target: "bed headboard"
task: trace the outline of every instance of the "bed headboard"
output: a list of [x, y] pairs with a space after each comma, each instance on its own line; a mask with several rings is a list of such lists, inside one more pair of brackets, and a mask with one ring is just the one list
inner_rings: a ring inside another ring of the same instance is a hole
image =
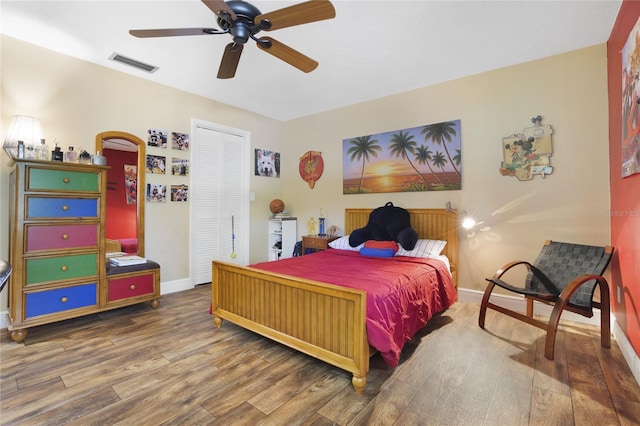
[[[406, 209], [410, 214], [411, 225], [416, 231], [420, 239], [431, 239], [448, 241], [442, 253], [448, 257], [450, 261], [454, 283], [457, 287], [458, 245], [458, 220], [456, 210], [436, 209]], [[361, 228], [367, 225], [372, 209], [345, 209], [345, 236], [357, 229]]]

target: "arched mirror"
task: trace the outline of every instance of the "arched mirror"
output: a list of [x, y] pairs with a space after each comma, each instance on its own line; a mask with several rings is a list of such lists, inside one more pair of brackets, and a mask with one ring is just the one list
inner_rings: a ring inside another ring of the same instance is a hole
[[96, 137], [96, 151], [100, 151], [107, 159], [107, 164], [110, 168], [107, 173], [106, 218], [106, 232], [107, 252], [113, 252], [117, 251], [144, 256], [144, 248], [145, 162], [145, 142], [136, 136], [125, 132], [115, 131], [100, 132]]

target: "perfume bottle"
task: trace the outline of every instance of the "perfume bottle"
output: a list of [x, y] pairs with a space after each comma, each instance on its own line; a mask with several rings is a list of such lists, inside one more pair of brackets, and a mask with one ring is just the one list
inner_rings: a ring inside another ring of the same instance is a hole
[[78, 157], [80, 165], [81, 164], [91, 164], [92, 160], [91, 156], [86, 150], [82, 150], [79, 155]]
[[74, 151], [74, 147], [73, 146], [69, 146], [68, 150], [65, 152], [64, 157], [64, 161], [67, 162], [73, 162], [73, 163], [77, 162], [77, 152]]
[[53, 151], [52, 150], [51, 159], [53, 161], [58, 161], [62, 162], [63, 160], [64, 155], [59, 146], [56, 145]]
[[45, 161], [50, 160], [49, 155], [49, 149], [46, 143], [45, 139], [41, 139], [41, 143], [39, 147], [38, 154], [38, 158], [39, 160], [43, 160]]
[[107, 164], [107, 160], [105, 156], [103, 156], [101, 151], [97, 151], [96, 155], [92, 156], [92, 164], [97, 165], [105, 165]]

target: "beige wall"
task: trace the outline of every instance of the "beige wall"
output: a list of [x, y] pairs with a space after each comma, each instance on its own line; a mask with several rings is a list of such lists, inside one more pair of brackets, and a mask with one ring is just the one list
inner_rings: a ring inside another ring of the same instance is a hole
[[[250, 131], [252, 147], [282, 151], [283, 123], [196, 96], [31, 45], [2, 35], [1, 56], [1, 105], [2, 109], [0, 138], [4, 140], [7, 126], [13, 114], [32, 115], [41, 118], [44, 134], [49, 144], [58, 139], [63, 149], [70, 145], [77, 149], [84, 148], [93, 153], [96, 133], [109, 130], [123, 130], [145, 139], [148, 127], [190, 133], [191, 119], [195, 118], [231, 127]], [[146, 204], [146, 256], [159, 262], [162, 267], [162, 282], [187, 279], [189, 275], [189, 204], [167, 202], [166, 204]], [[265, 221], [269, 214], [268, 202], [281, 194], [281, 180], [251, 176], [251, 191], [256, 192], [256, 201], [251, 202], [251, 232], [252, 238], [251, 261], [263, 260], [266, 255], [266, 240]], [[8, 259], [8, 193], [11, 162], [3, 152], [0, 156], [0, 258]], [[6, 290], [0, 302], [0, 310], [6, 309]]]
[[[283, 123], [49, 51], [3, 36], [1, 74], [2, 111], [0, 136], [3, 140], [12, 114], [34, 115], [42, 119], [46, 139], [92, 150], [95, 134], [107, 130], [123, 130], [144, 138], [148, 128], [156, 127], [189, 133], [191, 117], [250, 131], [252, 148], [272, 149], [281, 152], [281, 179], [251, 177], [250, 185], [257, 198], [251, 205], [251, 262], [266, 259], [266, 233], [264, 229], [269, 200], [279, 196], [299, 221], [299, 235], [306, 234], [306, 221], [325, 208], [328, 224], [343, 227], [344, 207], [377, 207], [389, 201], [404, 207], [442, 207], [449, 199], [458, 210], [467, 210], [492, 229], [469, 236], [462, 233], [459, 287], [483, 289], [483, 279], [508, 260], [534, 257], [545, 238], [599, 244], [609, 243], [609, 204], [607, 126], [606, 50], [604, 44], [336, 110]], [[342, 139], [457, 119], [462, 121], [463, 189], [457, 192], [342, 195]], [[164, 205], [146, 205], [147, 256], [162, 263], [162, 282], [188, 279], [188, 205], [168, 203]], [[553, 175], [524, 182], [498, 174], [501, 157], [500, 139], [530, 126], [530, 117], [540, 114], [554, 129]], [[8, 258], [7, 213], [8, 179], [11, 163], [4, 154], [0, 154], [0, 257]], [[298, 175], [298, 157], [310, 150], [322, 151], [325, 164], [324, 174], [312, 190]], [[0, 310], [6, 309], [6, 291], [0, 301]]]
[[[321, 207], [327, 211], [328, 224], [343, 227], [343, 212], [345, 207], [378, 207], [389, 201], [403, 207], [443, 208], [448, 199], [459, 210], [466, 210], [491, 229], [471, 236], [461, 233], [459, 287], [484, 290], [484, 279], [509, 260], [535, 258], [545, 238], [603, 245], [609, 243], [608, 129], [607, 120], [606, 47], [602, 45], [498, 70], [287, 122], [285, 152], [295, 159], [310, 150], [322, 151], [325, 167], [324, 174], [312, 190], [297, 174], [297, 161], [284, 162], [284, 200], [304, 225], [310, 216], [317, 217]], [[461, 119], [462, 149], [462, 191], [342, 195], [342, 139], [413, 127], [456, 119]], [[502, 177], [498, 171], [502, 157], [500, 139], [531, 126], [530, 118], [543, 115], [543, 123], [553, 126], [553, 174], [543, 179], [539, 176], [530, 181], [519, 181], [512, 177]], [[300, 232], [305, 233], [305, 226], [300, 226]]]

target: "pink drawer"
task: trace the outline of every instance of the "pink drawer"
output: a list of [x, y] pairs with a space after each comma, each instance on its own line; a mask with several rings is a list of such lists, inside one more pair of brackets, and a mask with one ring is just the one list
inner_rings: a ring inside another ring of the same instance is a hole
[[98, 243], [98, 224], [70, 224], [68, 225], [48, 225], [44, 226], [34, 225], [28, 225], [26, 228], [26, 235], [27, 243], [26, 252], [41, 250], [53, 250], [69, 248], [90, 247], [97, 247]]
[[117, 300], [139, 296], [150, 294], [154, 294], [154, 276], [152, 272], [148, 274], [122, 278], [109, 279], [108, 286], [108, 302], [112, 302]]

